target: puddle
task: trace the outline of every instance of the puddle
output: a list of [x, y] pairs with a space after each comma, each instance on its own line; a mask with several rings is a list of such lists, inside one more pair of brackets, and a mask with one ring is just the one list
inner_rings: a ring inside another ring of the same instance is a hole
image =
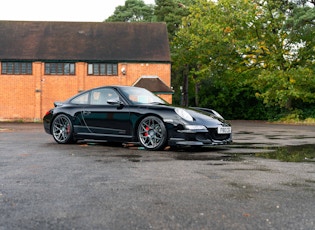
[[0, 128], [0, 132], [12, 132], [13, 130], [12, 129]]
[[254, 132], [244, 131], [240, 131], [235, 133], [236, 134], [242, 134], [251, 135], [255, 135], [255, 133]]
[[239, 157], [234, 155], [224, 154], [217, 154], [219, 155], [213, 154], [207, 154], [189, 153], [180, 153], [173, 157], [177, 160], [197, 161], [238, 161], [239, 159]]
[[315, 162], [315, 145], [303, 145], [299, 146], [288, 146], [282, 147], [270, 148], [275, 151], [256, 153], [255, 156], [260, 157], [271, 159], [276, 159], [281, 161], [290, 162]]
[[128, 155], [130, 154], [125, 154], [123, 155], [117, 155], [117, 157], [119, 157], [129, 160], [127, 161], [136, 162], [141, 162], [141, 159], [139, 159], [143, 156], [139, 155], [132, 154]]
[[[306, 145], [294, 146], [270, 146], [259, 145], [251, 143], [252, 144], [237, 144], [233, 145], [228, 148], [220, 149], [209, 149], [205, 148], [204, 150], [196, 152], [179, 152], [173, 157], [177, 160], [185, 160], [190, 161], [196, 160], [207, 161], [242, 161], [245, 156], [257, 157], [262, 158], [270, 159], [274, 159], [285, 162], [315, 162], [315, 145], [310, 144]], [[220, 151], [220, 153], [217, 152]]]
[[[212, 147], [185, 149], [171, 149], [167, 148], [163, 151], [153, 152], [146, 151], [134, 143], [122, 146], [126, 148], [137, 152], [137, 154], [124, 154], [112, 155], [132, 162], [155, 161], [162, 159], [163, 161], [168, 160], [203, 161], [209, 161], [209, 164], [221, 165], [228, 161], [242, 161], [246, 156], [270, 159], [274, 159], [285, 162], [315, 162], [315, 144], [309, 144], [297, 146], [276, 146], [271, 144], [261, 143], [234, 143], [233, 144], [221, 147]], [[81, 146], [108, 146], [121, 148], [121, 143], [120, 145], [108, 143], [92, 143], [88, 142], [80, 145]], [[92, 156], [90, 152], [88, 156]], [[107, 152], [111, 151], [110, 148]]]
[[286, 139], [294, 139], [292, 140], [299, 139], [305, 139], [309, 137], [302, 135], [293, 136], [289, 135], [286, 136], [282, 134], [278, 134], [280, 135], [266, 135], [265, 137], [271, 140], [280, 140], [285, 138]]
[[315, 162], [315, 145], [311, 144], [302, 145], [296, 146], [277, 146], [248, 144], [236, 144], [231, 147], [230, 152], [234, 154], [240, 158], [243, 156], [248, 156], [264, 158], [269, 159], [275, 159], [280, 161], [289, 162]]

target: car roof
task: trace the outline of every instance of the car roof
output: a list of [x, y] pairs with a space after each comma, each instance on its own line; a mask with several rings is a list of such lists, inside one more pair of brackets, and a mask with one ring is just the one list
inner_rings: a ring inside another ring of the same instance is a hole
[[[142, 88], [140, 87], [131, 86], [119, 85], [104, 85], [106, 86], [101, 86], [88, 89], [81, 92], [75, 95], [74, 95], [63, 102], [66, 103], [70, 103], [71, 101], [72, 100], [77, 97], [85, 93], [95, 90], [99, 89], [108, 88], [118, 89], [119, 92], [119, 89], [126, 88]], [[144, 89], [143, 87], [142, 89]]]

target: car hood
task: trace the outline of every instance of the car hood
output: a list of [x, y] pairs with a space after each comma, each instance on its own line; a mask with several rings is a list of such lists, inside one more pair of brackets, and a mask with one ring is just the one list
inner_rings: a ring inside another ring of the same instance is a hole
[[193, 107], [188, 108], [169, 105], [149, 105], [149, 107], [154, 108], [161, 108], [161, 107], [170, 109], [175, 111], [176, 108], [184, 109], [187, 112], [193, 117], [194, 121], [192, 122], [187, 121], [187, 123], [191, 123], [191, 124], [195, 123], [203, 125], [207, 127], [214, 127], [219, 125], [226, 126], [230, 126], [230, 124], [223, 118], [217, 113], [219, 115], [217, 116], [215, 111], [207, 108]]
[[228, 126], [230, 125], [222, 118], [210, 113], [211, 112], [207, 112], [200, 110], [193, 109], [189, 108], [191, 109], [185, 109], [194, 119], [195, 122], [199, 124], [201, 124], [207, 127], [215, 126], [219, 125]]

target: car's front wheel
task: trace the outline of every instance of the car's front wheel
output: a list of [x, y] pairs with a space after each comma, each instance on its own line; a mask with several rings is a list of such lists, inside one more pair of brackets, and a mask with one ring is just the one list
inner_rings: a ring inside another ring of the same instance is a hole
[[73, 135], [73, 127], [72, 123], [70, 119], [67, 115], [63, 114], [59, 114], [53, 121], [52, 126], [52, 134], [56, 142], [60, 144], [67, 144], [72, 143], [74, 142]]
[[150, 150], [160, 150], [164, 148], [166, 144], [167, 140], [167, 132], [164, 124], [162, 120], [159, 118], [155, 116], [148, 116], [141, 120], [138, 127], [137, 134], [139, 140], [141, 144], [145, 149]]

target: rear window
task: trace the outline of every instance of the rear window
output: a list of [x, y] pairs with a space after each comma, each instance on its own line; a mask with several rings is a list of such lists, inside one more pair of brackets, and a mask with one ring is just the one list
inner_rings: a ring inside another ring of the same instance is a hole
[[82, 94], [78, 96], [71, 100], [71, 103], [76, 104], [88, 104], [89, 98], [89, 94], [88, 92], [83, 94]]

